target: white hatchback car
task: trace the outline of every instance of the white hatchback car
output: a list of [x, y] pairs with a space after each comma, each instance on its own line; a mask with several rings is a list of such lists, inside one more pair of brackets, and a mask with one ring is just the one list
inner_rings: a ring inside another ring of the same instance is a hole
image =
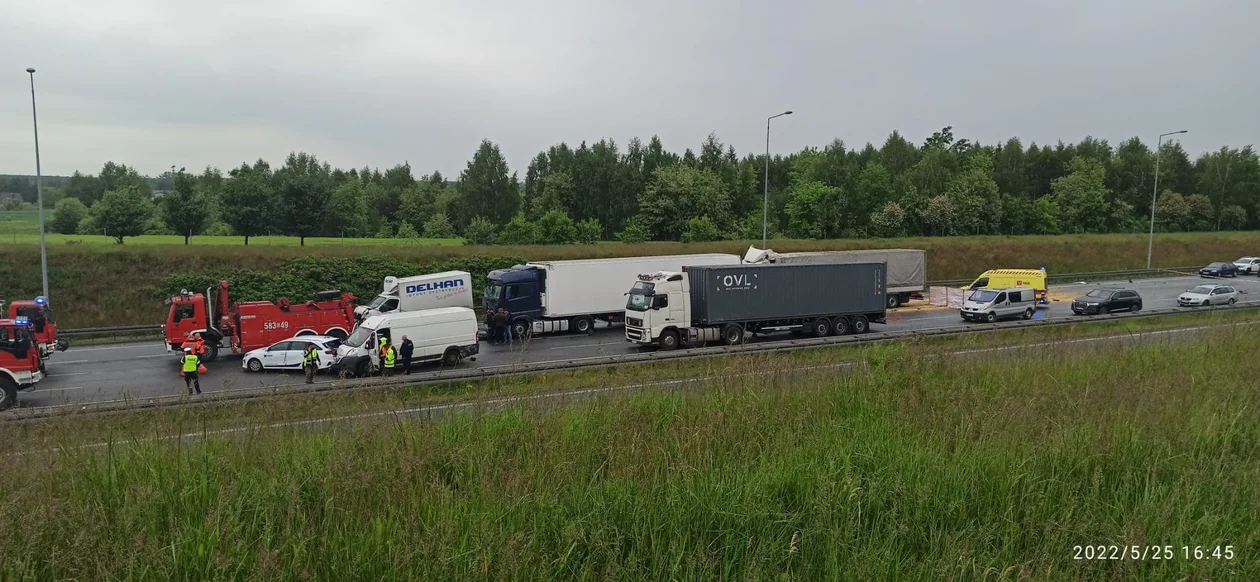
[[1260, 273], [1260, 257], [1244, 257], [1234, 261], [1234, 265], [1237, 267], [1240, 274], [1252, 275]]
[[329, 336], [306, 335], [295, 337], [275, 343], [270, 346], [245, 353], [242, 360], [242, 367], [252, 372], [259, 372], [270, 369], [301, 370], [306, 345], [314, 344], [318, 352], [318, 370], [327, 370], [332, 364], [336, 355], [331, 355], [342, 342], [340, 338]]
[[1198, 306], [1231, 305], [1237, 301], [1237, 292], [1234, 287], [1223, 285], [1199, 285], [1181, 294], [1177, 300], [1179, 306]]

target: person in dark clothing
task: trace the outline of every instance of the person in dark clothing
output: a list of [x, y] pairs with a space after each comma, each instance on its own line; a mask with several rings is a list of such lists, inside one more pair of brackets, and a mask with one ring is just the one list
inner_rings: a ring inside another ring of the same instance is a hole
[[493, 317], [493, 337], [495, 343], [503, 343], [505, 339], [507, 327], [507, 313], [505, 309], [501, 308], [496, 311]]
[[401, 359], [403, 374], [408, 375], [410, 374], [411, 360], [414, 350], [414, 345], [407, 335], [401, 335], [402, 342], [399, 351], [399, 356]]

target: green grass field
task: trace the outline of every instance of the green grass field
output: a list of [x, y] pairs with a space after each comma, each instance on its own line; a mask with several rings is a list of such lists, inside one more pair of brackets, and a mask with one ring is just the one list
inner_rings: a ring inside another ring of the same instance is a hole
[[[868, 353], [864, 366], [821, 373], [794, 366], [751, 370], [737, 364], [682, 391], [659, 391], [452, 416], [430, 423], [400, 419], [361, 425], [262, 431], [160, 443], [125, 439], [105, 449], [77, 450], [71, 441], [57, 453], [14, 456], [0, 476], [0, 530], [5, 578], [326, 580], [779, 579], [925, 580], [930, 579], [1257, 579], [1260, 575], [1260, 424], [1251, 421], [1260, 398], [1252, 370], [1237, 364], [1253, 357], [1251, 329], [1205, 332], [1190, 342], [1135, 344], [1120, 340], [1102, 349], [1069, 346], [949, 358], [930, 346]], [[1076, 560], [1076, 546], [1172, 546], [1172, 560]], [[1229, 547], [1234, 559], [1193, 557], [1194, 547]], [[617, 382], [634, 382], [636, 375], [623, 372]], [[194, 419], [184, 432], [204, 429]]]

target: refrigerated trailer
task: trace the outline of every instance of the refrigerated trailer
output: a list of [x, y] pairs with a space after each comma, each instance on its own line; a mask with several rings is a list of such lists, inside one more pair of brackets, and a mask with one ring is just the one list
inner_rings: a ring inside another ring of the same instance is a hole
[[488, 323], [492, 322], [495, 311], [502, 307], [508, 311], [513, 335], [519, 337], [529, 334], [574, 331], [580, 333], [591, 333], [595, 319], [611, 324], [621, 322], [625, 313], [626, 293], [639, 274], [661, 271], [679, 271], [688, 266], [738, 265], [740, 256], [728, 254], [696, 254], [665, 256], [633, 257], [581, 260], [541, 261], [490, 272], [487, 277], [483, 301]]
[[887, 265], [886, 300], [889, 308], [897, 308], [913, 298], [922, 298], [927, 289], [926, 264], [926, 254], [924, 250], [908, 249], [870, 249], [835, 251], [821, 251], [778, 253], [769, 249], [762, 250], [750, 246], [744, 258], [745, 264], [860, 263], [873, 263], [882, 262]]
[[885, 265], [881, 263], [833, 263], [829, 264], [768, 264], [685, 268], [680, 272], [661, 272], [641, 275], [630, 291], [625, 313], [627, 341], [648, 345], [657, 345], [665, 351], [684, 346], [696, 346], [719, 340], [729, 345], [742, 343], [748, 334], [785, 330], [802, 331], [816, 337], [868, 332], [870, 323], [884, 323], [886, 311]]
[[382, 293], [367, 304], [355, 308], [355, 318], [360, 321], [371, 316], [397, 312], [410, 312], [449, 307], [464, 307], [470, 309], [474, 308], [472, 289], [472, 278], [470, 273], [462, 271], [448, 271], [444, 272], [401, 278], [391, 276], [384, 279]]

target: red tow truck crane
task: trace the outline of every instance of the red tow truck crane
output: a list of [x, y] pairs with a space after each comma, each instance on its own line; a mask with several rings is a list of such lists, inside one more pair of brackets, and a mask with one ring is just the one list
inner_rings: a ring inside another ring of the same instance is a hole
[[40, 361], [40, 371], [47, 375], [47, 371], [44, 362], [56, 351], [66, 351], [69, 347], [69, 341], [57, 338], [57, 325], [53, 311], [45, 297], [40, 296], [30, 300], [21, 300], [10, 303], [7, 308], [7, 318], [11, 320], [24, 320], [29, 322], [29, 329], [31, 337], [38, 350]]
[[0, 410], [8, 409], [17, 403], [19, 390], [31, 388], [45, 376], [41, 370], [41, 356], [32, 336], [30, 322], [24, 318], [16, 319], [0, 319]]
[[180, 294], [169, 299], [170, 309], [164, 328], [166, 350], [180, 352], [194, 333], [199, 333], [205, 344], [200, 356], [205, 363], [215, 360], [220, 349], [229, 349], [231, 353], [238, 354], [263, 347], [294, 336], [323, 335], [346, 338], [354, 326], [355, 295], [334, 290], [317, 293], [316, 299], [302, 304], [293, 304], [283, 296], [276, 302], [259, 301], [230, 303], [228, 281], [220, 281], [216, 287], [208, 288], [204, 294], [181, 290]]

